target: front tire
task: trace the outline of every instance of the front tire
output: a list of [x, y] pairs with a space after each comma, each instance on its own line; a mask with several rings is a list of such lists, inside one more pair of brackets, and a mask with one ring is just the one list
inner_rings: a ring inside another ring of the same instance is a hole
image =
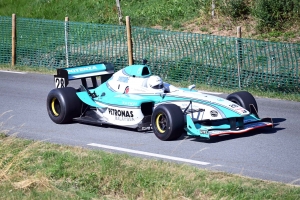
[[183, 113], [180, 107], [174, 104], [162, 104], [158, 106], [157, 106], [154, 111], [152, 115], [151, 120], [153, 131], [157, 138], [164, 141], [175, 140], [179, 138], [182, 134], [184, 129], [184, 118]]
[[250, 104], [252, 104], [255, 108], [258, 113], [258, 108], [257, 103], [255, 99], [252, 94], [246, 91], [240, 91], [238, 92], [233, 93], [229, 95], [228, 94], [227, 100], [231, 101], [239, 105], [244, 108], [250, 112], [251, 111]]
[[66, 88], [59, 88], [51, 90], [48, 95], [47, 100], [47, 108], [48, 114], [52, 121], [58, 124], [61, 124], [68, 123], [72, 122], [73, 118], [78, 117], [80, 116], [81, 104], [82, 104], [80, 100], [76, 94], [76, 90], [74, 88], [68, 87], [64, 87]]

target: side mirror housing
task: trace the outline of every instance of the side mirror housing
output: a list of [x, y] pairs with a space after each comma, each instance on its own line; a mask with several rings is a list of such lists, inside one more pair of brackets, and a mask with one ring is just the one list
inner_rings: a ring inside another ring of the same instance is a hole
[[190, 91], [194, 89], [195, 87], [194, 83], [192, 86], [191, 84], [188, 88]]

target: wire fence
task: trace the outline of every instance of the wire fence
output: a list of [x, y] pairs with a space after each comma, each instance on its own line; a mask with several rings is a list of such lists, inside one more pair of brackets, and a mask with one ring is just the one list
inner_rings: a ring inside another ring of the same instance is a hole
[[[146, 58], [154, 74], [159, 75], [166, 80], [177, 82], [185, 82], [193, 84], [202, 84], [230, 88], [240, 88], [245, 89], [250, 88], [265, 91], [280, 91], [288, 93], [300, 93], [300, 72], [299, 68], [300, 58], [300, 44], [270, 42], [230, 37], [226, 37], [192, 33], [176, 32], [146, 28], [132, 27], [133, 56], [135, 64], [140, 64]], [[117, 25], [106, 25], [86, 23], [17, 18], [16, 53], [16, 65], [55, 68], [93, 64], [101, 62], [110, 62], [114, 63], [116, 70], [120, 69], [128, 65], [128, 52], [126, 27]], [[0, 38], [0, 63], [11, 63], [11, 47], [12, 43], [11, 36], [11, 17], [0, 17], [0, 34], [4, 36]]]
[[12, 33], [12, 18], [10, 17], [0, 17], [0, 63], [2, 63], [6, 64], [11, 62], [11, 51], [12, 41], [11, 37]]

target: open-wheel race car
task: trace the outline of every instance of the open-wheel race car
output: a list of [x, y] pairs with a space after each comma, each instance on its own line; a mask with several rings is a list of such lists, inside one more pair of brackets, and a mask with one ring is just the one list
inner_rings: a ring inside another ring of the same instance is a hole
[[[128, 66], [114, 73], [114, 68], [112, 64], [108, 63], [57, 69], [57, 73], [54, 77], [56, 88], [50, 91], [47, 98], [47, 111], [52, 121], [58, 124], [76, 122], [98, 125], [106, 124], [132, 128], [140, 131], [153, 130], [154, 134], [161, 140], [176, 140], [186, 131], [187, 135], [208, 139], [214, 136], [229, 134], [238, 134], [265, 127], [273, 127], [273, 123], [271, 118], [259, 118], [257, 103], [254, 97], [248, 91], [241, 91], [230, 94], [226, 99], [221, 97], [199, 92], [194, 89], [194, 84], [186, 88], [178, 88], [170, 84], [165, 82], [158, 76], [152, 75], [150, 67], [145, 64]], [[70, 80], [81, 79], [81, 85], [77, 88], [67, 87]], [[87, 80], [90, 77], [92, 85], [88, 87]]]

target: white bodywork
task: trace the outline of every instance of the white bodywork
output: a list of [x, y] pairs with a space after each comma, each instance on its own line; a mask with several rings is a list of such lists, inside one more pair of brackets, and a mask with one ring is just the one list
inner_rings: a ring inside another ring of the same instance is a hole
[[[154, 105], [154, 108], [160, 104], [171, 103], [178, 105], [183, 111], [189, 106], [186, 112], [191, 112], [190, 115], [193, 121], [206, 120], [215, 120], [225, 118], [223, 112], [216, 107], [210, 105], [221, 105], [243, 116], [249, 115], [249, 112], [242, 107], [234, 103], [222, 98], [194, 91], [183, 90], [164, 82], [164, 89], [154, 89], [147, 87], [147, 81], [150, 76], [142, 77], [132, 77], [125, 74], [120, 70], [113, 75], [107, 82], [108, 87], [117, 93], [124, 94], [138, 94], [146, 96], [149, 95], [160, 95], [162, 99], [168, 97], [176, 96], [178, 98], [183, 100], [169, 101], [163, 101]], [[119, 106], [109, 106], [104, 112], [98, 111], [98, 113], [102, 120], [118, 125], [122, 125], [133, 126], [139, 123], [144, 117], [143, 113], [141, 111], [140, 107], [131, 105], [128, 100], [127, 105]], [[102, 107], [108, 107], [105, 104], [97, 102]], [[190, 99], [194, 102], [189, 107]], [[197, 102], [197, 100], [203, 101], [204, 103]], [[120, 104], [124, 104], [121, 101]]]
[[126, 75], [120, 70], [114, 74], [108, 82], [109, 86], [114, 90], [117, 92], [122, 93], [126, 93], [137, 94], [142, 93], [161, 94], [167, 92], [171, 92], [178, 91], [179, 89], [167, 83], [164, 83], [164, 89], [151, 89], [153, 88], [147, 86], [147, 82], [150, 76], [146, 77], [131, 77]]

